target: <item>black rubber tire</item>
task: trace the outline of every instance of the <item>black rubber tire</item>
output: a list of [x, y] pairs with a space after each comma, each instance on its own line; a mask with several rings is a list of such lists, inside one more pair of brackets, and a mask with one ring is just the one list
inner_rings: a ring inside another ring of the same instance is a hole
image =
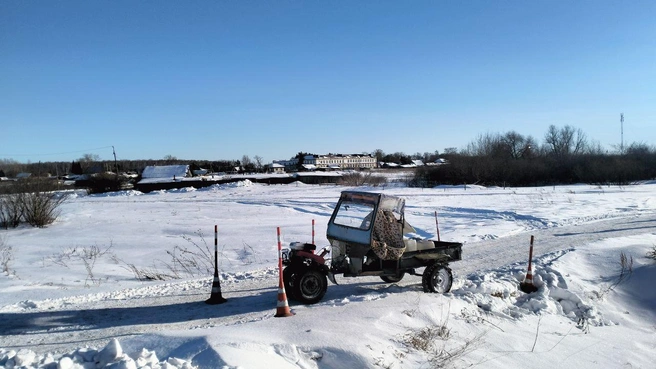
[[297, 275], [296, 267], [290, 265], [283, 269], [283, 283], [287, 297], [291, 299], [296, 299], [294, 293], [293, 284], [294, 286], [295, 279]]
[[314, 304], [321, 300], [327, 291], [327, 278], [324, 273], [316, 269], [305, 269], [301, 271], [300, 269], [293, 280], [292, 288], [295, 299], [304, 304]]
[[453, 278], [451, 269], [444, 265], [436, 263], [425, 268], [422, 277], [422, 284], [424, 292], [431, 293], [446, 293], [450, 291], [453, 283]]
[[401, 272], [398, 277], [396, 276], [382, 276], [380, 277], [384, 282], [389, 283], [396, 283], [402, 280], [405, 274], [405, 272]]

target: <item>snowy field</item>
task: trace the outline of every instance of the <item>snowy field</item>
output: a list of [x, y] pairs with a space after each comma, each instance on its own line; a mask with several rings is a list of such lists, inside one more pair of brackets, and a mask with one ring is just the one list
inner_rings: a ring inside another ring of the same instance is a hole
[[[358, 189], [405, 197], [407, 220], [425, 237], [436, 238], [436, 210], [441, 240], [463, 242], [463, 260], [451, 264], [455, 280], [450, 294], [423, 294], [420, 277], [406, 276], [400, 283], [388, 284], [375, 277], [351, 278], [337, 277], [338, 285], [330, 284], [322, 302], [307, 306], [288, 300], [294, 316], [275, 319], [278, 285], [276, 228], [280, 226], [283, 246], [295, 241], [311, 242], [314, 219], [318, 247], [326, 246], [325, 228], [341, 190], [353, 188], [296, 184], [271, 186], [246, 183], [152, 193], [126, 192], [92, 196], [72, 192], [56, 222], [43, 230], [26, 226], [0, 231], [0, 253], [5, 271], [0, 275], [0, 368], [328, 368], [555, 368], [653, 368], [656, 361], [656, 262], [645, 255], [656, 247], [656, 182], [616, 188], [585, 185], [532, 188], [445, 187], [426, 189], [396, 187]], [[209, 249], [213, 257], [215, 224], [218, 228], [219, 267], [222, 295], [228, 302], [220, 305], [204, 304], [211, 291], [212, 275], [201, 255]], [[526, 274], [530, 235], [535, 236], [534, 278], [538, 291], [527, 295], [517, 288]], [[182, 268], [175, 260], [196, 260], [196, 267]], [[622, 275], [621, 256], [632, 262]], [[136, 278], [147, 276], [165, 279], [147, 281]]]

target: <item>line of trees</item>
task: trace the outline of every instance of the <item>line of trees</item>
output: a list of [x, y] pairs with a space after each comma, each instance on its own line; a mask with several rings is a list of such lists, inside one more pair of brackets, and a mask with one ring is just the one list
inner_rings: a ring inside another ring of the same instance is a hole
[[[81, 175], [86, 174], [90, 176], [76, 177], [76, 186], [85, 188], [91, 193], [101, 193], [130, 188], [132, 184], [139, 181], [144, 168], [157, 165], [190, 165], [191, 172], [202, 169], [212, 172], [238, 173], [255, 173], [267, 170], [267, 166], [263, 164], [263, 158], [257, 155], [252, 159], [245, 154], [241, 160], [220, 160], [216, 161], [202, 160], [191, 161], [179, 159], [171, 155], [166, 156], [160, 160], [137, 160], [101, 161], [98, 155], [90, 154], [84, 154], [80, 159], [70, 162], [44, 162], [23, 164], [9, 159], [0, 159], [0, 177], [17, 178], [19, 173], [28, 173], [30, 179], [61, 178], [67, 175]], [[13, 181], [4, 182], [0, 180], [0, 194], [11, 192], [22, 187]]]
[[97, 158], [90, 158], [86, 155], [80, 159], [69, 162], [54, 162], [22, 163], [9, 159], [0, 159], [0, 177], [15, 177], [20, 173], [29, 173], [35, 177], [47, 177], [54, 176], [59, 177], [69, 174], [84, 174], [106, 172], [112, 172], [135, 173], [140, 174], [145, 167], [156, 165], [191, 165], [193, 169], [207, 169], [213, 172], [234, 172], [236, 167], [245, 172], [258, 172], [266, 170], [262, 157], [256, 156], [252, 159], [248, 156], [244, 155], [241, 160], [188, 160], [178, 159], [169, 155], [159, 160], [133, 160], [103, 161]]
[[[576, 183], [613, 184], [627, 184], [635, 181], [656, 178], [656, 148], [643, 143], [634, 143], [625, 148], [617, 148], [612, 154], [603, 149], [600, 144], [590, 140], [583, 131], [568, 125], [561, 127], [550, 125], [540, 143], [536, 138], [513, 131], [503, 133], [490, 133], [479, 135], [464, 148], [459, 150], [453, 147], [446, 148], [441, 155], [439, 151], [409, 154], [400, 152], [386, 153], [380, 148], [371, 153], [380, 162], [392, 162], [398, 164], [411, 164], [416, 158], [426, 163], [433, 163], [439, 158], [448, 160], [448, 165], [420, 167], [410, 184], [416, 186], [433, 186], [439, 184], [451, 184], [474, 183], [485, 185], [512, 186], [527, 186]], [[15, 177], [18, 173], [27, 172], [37, 177], [58, 176], [71, 173], [78, 174], [93, 172], [115, 172], [140, 174], [146, 166], [190, 164], [192, 169], [206, 169], [212, 172], [265, 172], [268, 166], [263, 164], [260, 156], [250, 157], [245, 155], [239, 160], [182, 160], [170, 155], [158, 160], [135, 160], [101, 161], [96, 155], [86, 154], [74, 162], [52, 162], [23, 164], [7, 159], [0, 159], [0, 177]], [[296, 155], [301, 166], [305, 153], [300, 152]], [[109, 186], [103, 182], [100, 187], [105, 188]]]
[[475, 183], [483, 185], [510, 186], [530, 186], [580, 183], [625, 185], [636, 181], [656, 178], [656, 149], [643, 143], [633, 143], [621, 152], [608, 153], [597, 143], [590, 141], [584, 132], [571, 126], [557, 127], [552, 125], [548, 129], [541, 144], [531, 136], [525, 136], [515, 131], [511, 131], [504, 134], [490, 134], [480, 135], [463, 150], [443, 155], [450, 164], [433, 167], [425, 167], [417, 170], [411, 184], [415, 186], [432, 186], [440, 184], [452, 184]]

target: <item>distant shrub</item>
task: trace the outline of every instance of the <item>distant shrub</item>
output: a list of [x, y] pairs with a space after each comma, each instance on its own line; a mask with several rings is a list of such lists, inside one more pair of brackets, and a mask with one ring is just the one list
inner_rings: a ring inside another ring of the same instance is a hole
[[24, 200], [24, 219], [29, 224], [36, 227], [44, 227], [54, 222], [59, 215], [59, 206], [65, 201], [66, 197], [58, 193], [52, 192], [34, 192], [25, 195]]
[[37, 178], [23, 181], [16, 187], [17, 191], [9, 197], [15, 199], [14, 208], [15, 211], [20, 211], [22, 220], [35, 227], [43, 227], [54, 222], [59, 214], [59, 206], [65, 201], [66, 196], [59, 192], [55, 191], [58, 187], [57, 182], [49, 180]]
[[129, 179], [123, 176], [118, 176], [114, 174], [108, 173], [103, 173], [91, 176], [88, 180], [85, 180], [82, 184], [88, 188], [89, 193], [103, 193], [117, 191], [126, 188], [129, 182]]
[[61, 187], [59, 182], [55, 180], [48, 178], [26, 178], [28, 179], [23, 179], [16, 182], [15, 185], [11, 186], [9, 193], [13, 193], [17, 194], [21, 193], [42, 192], [50, 192], [59, 190]]
[[10, 227], [17, 227], [23, 219], [24, 211], [24, 194], [7, 194], [5, 195], [0, 195], [0, 227], [7, 229]]
[[99, 285], [103, 279], [95, 275], [94, 268], [97, 261], [104, 257], [108, 257], [113, 263], [118, 263], [119, 261], [111, 250], [112, 246], [110, 242], [110, 245], [103, 249], [96, 245], [88, 247], [81, 247], [77, 246], [72, 248], [68, 248], [44, 258], [44, 263], [48, 262], [54, 264], [64, 267], [68, 269], [71, 263], [83, 264], [87, 273], [87, 277], [85, 281], [85, 286], [88, 287], [92, 284], [95, 285]]
[[9, 187], [5, 188], [5, 194], [0, 196], [0, 226], [6, 229], [10, 227], [16, 227], [22, 222], [26, 222], [31, 225], [38, 227], [43, 227], [54, 222], [59, 214], [58, 209], [59, 205], [65, 200], [65, 196], [60, 193], [55, 191], [58, 187], [58, 182], [47, 179], [34, 178], [22, 180]]
[[[124, 262], [123, 268], [133, 273], [136, 279], [142, 281], [179, 279], [185, 277], [198, 277], [212, 274], [215, 268], [214, 261], [214, 252], [207, 243], [202, 232], [199, 229], [196, 233], [202, 242], [202, 244], [193, 240], [190, 236], [184, 235], [182, 237], [190, 246], [174, 246], [172, 251], [167, 250], [166, 254], [170, 256], [170, 261], [158, 261], [158, 265], [154, 265], [149, 268], [140, 268], [131, 263]], [[220, 258], [225, 259], [222, 253]], [[162, 272], [161, 268], [167, 271]]]
[[633, 274], [633, 265], [634, 261], [632, 256], [627, 256], [624, 252], [620, 252], [619, 269], [619, 273], [611, 283], [601, 286], [598, 291], [593, 291], [592, 296], [601, 300], [618, 286], [623, 283], [629, 280]]
[[7, 246], [5, 237], [0, 234], [0, 268], [2, 272], [8, 275], [10, 274], [10, 268], [9, 264], [13, 259], [13, 251], [11, 246]]
[[370, 175], [368, 177], [367, 184], [368, 184], [375, 187], [387, 185], [388, 180], [387, 178], [383, 176]]
[[444, 324], [437, 324], [418, 329], [412, 330], [407, 333], [401, 338], [401, 342], [407, 347], [417, 351], [426, 353], [428, 356], [428, 368], [449, 368], [454, 367], [455, 362], [474, 351], [482, 343], [484, 334], [479, 335], [467, 340], [460, 346], [453, 346], [447, 347], [446, 342], [450, 340], [452, 335], [450, 329]]
[[656, 245], [653, 245], [652, 249], [647, 252], [646, 256], [649, 258], [656, 260]]
[[387, 178], [383, 176], [376, 176], [369, 172], [365, 174], [358, 172], [353, 172], [344, 174], [338, 184], [350, 186], [358, 186], [369, 185], [374, 187], [379, 186], [385, 185], [387, 182]]

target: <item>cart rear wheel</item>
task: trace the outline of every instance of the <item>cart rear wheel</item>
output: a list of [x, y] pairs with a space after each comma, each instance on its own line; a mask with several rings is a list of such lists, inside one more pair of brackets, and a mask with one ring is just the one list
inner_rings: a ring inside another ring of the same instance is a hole
[[314, 269], [306, 269], [304, 270], [299, 270], [293, 279], [293, 283], [291, 287], [292, 288], [295, 299], [305, 304], [313, 304], [321, 300], [327, 291], [327, 278], [325, 274], [318, 270]]
[[396, 283], [402, 280], [405, 274], [405, 272], [401, 272], [398, 276], [383, 276], [379, 277], [385, 282], [390, 283]]
[[422, 276], [422, 284], [424, 292], [433, 293], [445, 293], [450, 291], [453, 280], [451, 269], [439, 263], [436, 263], [426, 267]]

